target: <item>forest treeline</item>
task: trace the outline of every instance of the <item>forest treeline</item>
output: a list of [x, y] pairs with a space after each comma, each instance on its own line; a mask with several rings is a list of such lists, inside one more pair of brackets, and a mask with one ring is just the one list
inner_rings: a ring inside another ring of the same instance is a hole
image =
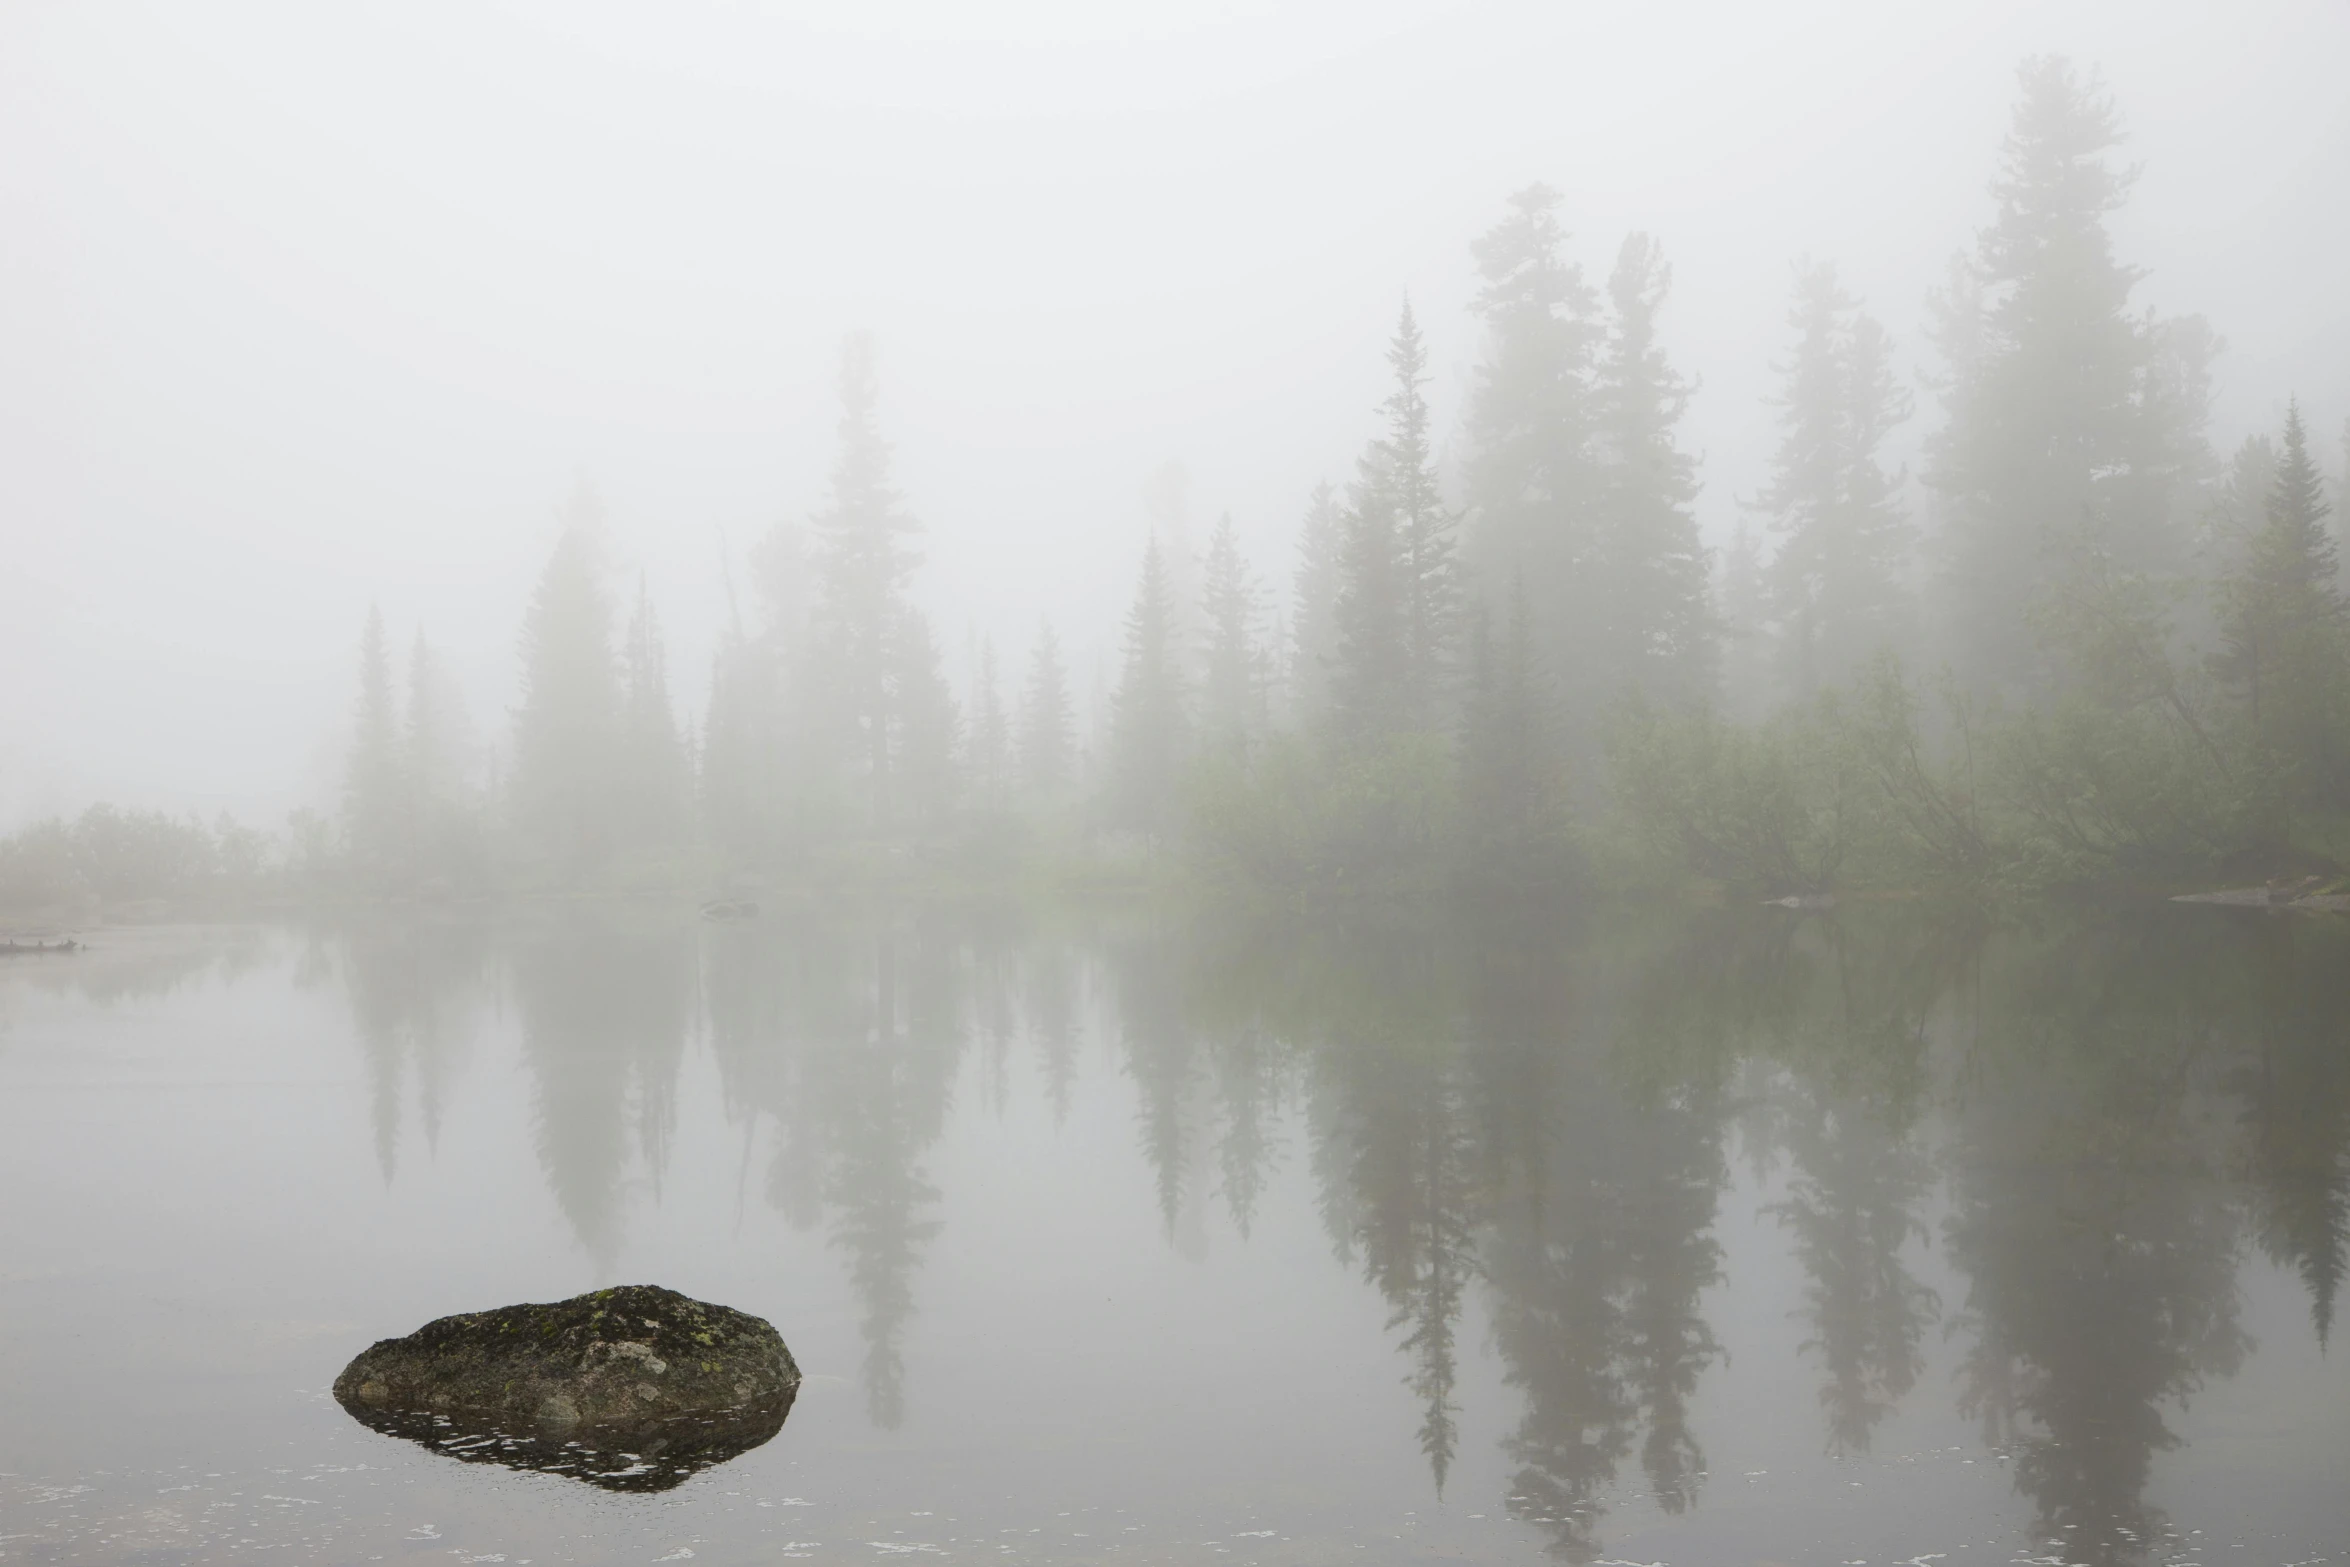
[[1780, 895], [1864, 886], [2005, 890], [2335, 869], [2350, 853], [2350, 617], [2337, 538], [2343, 485], [2297, 407], [2223, 457], [2206, 430], [2218, 336], [2202, 318], [2142, 309], [2108, 225], [2131, 191], [2116, 110], [2095, 76], [2043, 58], [2025, 62], [1984, 225], [1931, 297], [1934, 425], [1914, 485], [1892, 442], [1919, 413], [1891, 337], [1824, 259], [1795, 264], [1773, 406], [1777, 449], [1726, 550], [1708, 548], [1694, 512], [1700, 468], [1681, 431], [1691, 385], [1659, 343], [1673, 272], [1652, 236], [1625, 236], [1603, 275], [1584, 271], [1558, 193], [1530, 186], [1473, 242], [1481, 348], [1459, 429], [1438, 431], [1425, 392], [1435, 372], [1408, 302], [1392, 333], [1376, 429], [1351, 471], [1307, 499], [1294, 560], [1268, 574], [1246, 559], [1228, 514], [1195, 554], [1176, 475], [1157, 478], [1110, 690], [1082, 714], [1052, 625], [1007, 657], [976, 641], [959, 687], [912, 592], [923, 530], [894, 485], [871, 340], [843, 349], [837, 453], [824, 507], [752, 549], [699, 716], [673, 710], [661, 633], [642, 583], [620, 614], [591, 496], [575, 498], [523, 620], [521, 699], [503, 743], [486, 745], [421, 639], [400, 675], [381, 620], [368, 621], [350, 758], [338, 812], [297, 830], [301, 880], [365, 893], [668, 885], [819, 870], [1147, 865], [1303, 899], [1468, 884], [1649, 885], [1695, 877]]

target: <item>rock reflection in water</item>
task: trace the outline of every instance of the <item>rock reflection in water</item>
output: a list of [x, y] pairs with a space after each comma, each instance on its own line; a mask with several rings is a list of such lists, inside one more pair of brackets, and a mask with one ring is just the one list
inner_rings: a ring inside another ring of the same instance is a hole
[[779, 1433], [794, 1400], [788, 1392], [770, 1403], [722, 1415], [678, 1418], [623, 1431], [603, 1428], [590, 1440], [499, 1430], [431, 1412], [375, 1409], [353, 1398], [340, 1401], [354, 1419], [383, 1434], [401, 1438], [460, 1461], [568, 1476], [604, 1490], [643, 1493], [669, 1491], [699, 1473], [759, 1447]]

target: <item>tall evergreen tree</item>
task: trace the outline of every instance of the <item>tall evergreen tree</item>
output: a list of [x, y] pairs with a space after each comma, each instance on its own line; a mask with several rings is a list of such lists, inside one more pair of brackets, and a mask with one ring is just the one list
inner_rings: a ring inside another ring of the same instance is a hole
[[1261, 595], [1242, 558], [1230, 514], [1225, 513], [1211, 537], [1203, 575], [1201, 604], [1204, 629], [1200, 718], [1201, 742], [1211, 750], [1242, 757], [1264, 726], [1268, 676], [1261, 632]]
[[1339, 657], [1338, 611], [1345, 518], [1335, 487], [1325, 481], [1316, 486], [1301, 524], [1294, 582], [1287, 686], [1291, 719], [1302, 727], [1319, 727], [1329, 718], [1332, 674]]
[[2184, 555], [2185, 513], [2156, 471], [2174, 467], [2176, 440], [2153, 426], [2171, 413], [2150, 399], [2155, 334], [2128, 306], [2139, 272], [2115, 259], [2105, 221], [2125, 200], [2134, 175], [2106, 158], [2121, 137], [2110, 98], [2061, 59], [2036, 57], [2019, 69], [2020, 93], [1992, 190], [1997, 210], [1967, 265], [1965, 286], [1944, 299], [1946, 425], [1931, 443], [1928, 479], [1949, 500], [1939, 541], [1939, 593], [1955, 668], [1977, 689], [2024, 687], [2037, 681], [2028, 627], [2053, 590], [2054, 554], [2068, 535], [2095, 528], [2100, 557], [2131, 573], [2175, 569]]
[[371, 605], [360, 643], [359, 688], [352, 744], [346, 767], [343, 792], [344, 839], [349, 860], [362, 885], [382, 890], [406, 871], [409, 811], [385, 631], [379, 608]]
[[2310, 455], [2297, 404], [2290, 404], [2261, 531], [2250, 541], [2241, 569], [2223, 586], [2220, 619], [2223, 642], [2216, 669], [2243, 697], [2249, 735], [2267, 784], [2268, 829], [2281, 839], [2290, 834], [2291, 808], [2296, 799], [2338, 803], [2350, 797], [2350, 615], [2339, 581], [2339, 558], [2326, 519], [2322, 477]]
[[1133, 607], [1127, 619], [1121, 678], [1112, 704], [1108, 788], [1110, 815], [1114, 823], [1156, 836], [1173, 828], [1178, 785], [1188, 749], [1188, 715], [1170, 584], [1159, 542], [1155, 536], [1148, 542]]
[[1012, 763], [1010, 725], [1002, 700], [993, 638], [982, 637], [979, 643], [970, 707], [969, 782], [976, 801], [986, 808], [1000, 805], [1008, 793]]
[[1338, 604], [1339, 660], [1333, 705], [1343, 731], [1357, 738], [1430, 731], [1442, 719], [1459, 612], [1455, 549], [1456, 517], [1443, 505], [1435, 467], [1429, 410], [1423, 392], [1427, 379], [1426, 349], [1407, 300], [1387, 355], [1396, 385], [1381, 407], [1388, 427], [1362, 457], [1346, 523]]
[[680, 841], [685, 831], [691, 772], [668, 692], [664, 646], [645, 583], [640, 576], [639, 591], [625, 639], [622, 661], [622, 710], [617, 778], [621, 832], [640, 845], [669, 845]]
[[1470, 247], [1483, 283], [1473, 306], [1485, 329], [1484, 355], [1475, 373], [1467, 421], [1470, 449], [1465, 475], [1473, 520], [1463, 547], [1491, 582], [1524, 580], [1546, 662], [1565, 668], [1584, 668], [1594, 602], [1591, 560], [1594, 493], [1592, 375], [1602, 336], [1597, 297], [1578, 265], [1564, 256], [1558, 192], [1535, 184], [1510, 197], [1506, 216]]
[[621, 698], [612, 649], [610, 607], [604, 591], [600, 516], [593, 498], [583, 490], [576, 496], [525, 617], [522, 639], [522, 702], [515, 715], [514, 760], [510, 803], [517, 833], [540, 857], [572, 872], [587, 868], [609, 848], [613, 829], [612, 785]]
[[1622, 244], [1608, 283], [1610, 321], [1595, 380], [1594, 403], [1601, 471], [1593, 565], [1598, 589], [1593, 615], [1600, 636], [1599, 663], [1611, 693], [1631, 687], [1679, 704], [1704, 701], [1712, 697], [1718, 668], [1715, 628], [1708, 600], [1709, 562], [1691, 506], [1698, 491], [1694, 459], [1679, 449], [1675, 435], [1691, 390], [1656, 342], [1656, 315], [1670, 289], [1671, 271], [1652, 237], [1634, 232]]
[[868, 827], [885, 832], [894, 824], [893, 773], [902, 715], [892, 698], [909, 661], [896, 639], [919, 623], [903, 597], [918, 558], [909, 541], [919, 528], [891, 484], [891, 447], [878, 430], [876, 354], [871, 336], [859, 332], [844, 342], [838, 385], [841, 409], [829, 504], [814, 523], [819, 600], [815, 610], [816, 653], [850, 748], [848, 763]]
[[1909, 395], [1893, 381], [1889, 338], [1841, 286], [1832, 263], [1801, 262], [1788, 321], [1797, 336], [1792, 355], [1778, 367], [1781, 438], [1759, 506], [1781, 538], [1769, 575], [1770, 601], [1780, 628], [1788, 693], [1799, 700], [1852, 677], [1877, 651], [1898, 640], [1904, 625], [1901, 573], [1911, 534], [1897, 495], [1901, 477], [1887, 473], [1878, 456], [1884, 438], [1911, 410]]
[[1022, 700], [1019, 742], [1021, 780], [1031, 798], [1042, 803], [1054, 800], [1069, 783], [1074, 769], [1075, 725], [1073, 705], [1057, 639], [1049, 622], [1041, 623]]

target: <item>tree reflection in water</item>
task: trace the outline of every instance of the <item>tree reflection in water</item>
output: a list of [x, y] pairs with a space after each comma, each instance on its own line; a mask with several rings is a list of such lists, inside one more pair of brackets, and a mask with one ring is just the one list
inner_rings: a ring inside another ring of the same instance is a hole
[[[1333, 1250], [1383, 1301], [1433, 1483], [1445, 1487], [1462, 1442], [1458, 1336], [1476, 1300], [1519, 1406], [1503, 1440], [1511, 1514], [1542, 1526], [1562, 1560], [1596, 1559], [1608, 1510], [1637, 1484], [1669, 1515], [1700, 1506], [1706, 1459], [1692, 1400], [1723, 1352], [1699, 1307], [1725, 1268], [1716, 1230], [1734, 1134], [1784, 1182], [1768, 1213], [1805, 1278], [1799, 1313], [1826, 1453], [1861, 1454], [1921, 1387], [1942, 1325], [1957, 1361], [1955, 1390], [2068, 1560], [2143, 1561], [2165, 1530], [2145, 1491], [2182, 1399], [2242, 1362], [2238, 1269], [2257, 1250], [2302, 1278], [2316, 1337], [2328, 1336], [2350, 1248], [2350, 932], [2334, 924], [2205, 910], [1995, 926], [1977, 916], [1890, 905], [1825, 916], [1770, 910], [1609, 917], [1502, 908], [1406, 929], [1108, 911], [1072, 925], [1043, 911], [779, 918], [730, 926], [593, 911], [498, 931], [379, 923], [336, 932], [338, 955], [373, 1076], [378, 1154], [390, 1178], [411, 1080], [429, 1143], [468, 1034], [504, 974], [531, 1074], [541, 1169], [582, 1248], [602, 1262], [616, 1249], [632, 1167], [656, 1190], [668, 1158], [684, 1042], [702, 1026], [745, 1154], [765, 1146], [767, 1200], [840, 1253], [862, 1326], [867, 1412], [885, 1429], [907, 1418], [905, 1341], [942, 1198], [927, 1169], [967, 1050], [983, 1106], [1001, 1113], [1022, 1042], [1057, 1126], [1069, 1116], [1088, 1017], [1098, 1011], [1135, 1098], [1135, 1151], [1151, 1172], [1166, 1241], [1191, 1250], [1212, 1200], [1247, 1239], [1286, 1157], [1303, 1156]], [[1958, 1295], [1947, 1303], [1917, 1275], [1918, 1257], [1943, 1245]]]

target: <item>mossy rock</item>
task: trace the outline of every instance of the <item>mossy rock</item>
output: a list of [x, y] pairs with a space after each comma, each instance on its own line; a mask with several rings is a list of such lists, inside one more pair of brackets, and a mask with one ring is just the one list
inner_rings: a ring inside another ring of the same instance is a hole
[[373, 1428], [418, 1441], [459, 1458], [567, 1473], [613, 1489], [665, 1489], [699, 1470], [763, 1443], [779, 1431], [800, 1385], [800, 1372], [775, 1328], [759, 1318], [652, 1286], [625, 1286], [553, 1303], [519, 1305], [437, 1319], [404, 1338], [382, 1340], [355, 1357], [333, 1384], [335, 1397], [350, 1414]]

